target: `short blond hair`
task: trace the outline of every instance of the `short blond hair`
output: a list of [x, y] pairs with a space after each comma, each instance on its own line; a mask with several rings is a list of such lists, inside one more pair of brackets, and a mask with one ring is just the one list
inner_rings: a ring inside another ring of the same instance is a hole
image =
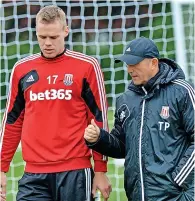
[[55, 20], [59, 20], [61, 24], [62, 24], [64, 28], [65, 27], [67, 26], [66, 21], [66, 15], [64, 11], [60, 8], [58, 6], [52, 5], [51, 5], [43, 7], [37, 14], [36, 17], [36, 24], [37, 24], [39, 20], [43, 23], [51, 23], [55, 21]]

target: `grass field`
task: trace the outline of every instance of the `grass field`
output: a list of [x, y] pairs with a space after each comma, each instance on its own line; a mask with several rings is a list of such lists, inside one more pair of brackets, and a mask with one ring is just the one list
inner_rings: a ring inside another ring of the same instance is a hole
[[[109, 201], [126, 201], [127, 199], [124, 191], [123, 178], [123, 174], [124, 168], [120, 166], [117, 166], [115, 165], [116, 161], [110, 158], [109, 159], [108, 172], [107, 174], [110, 179], [112, 186], [112, 188], [113, 190], [109, 199]], [[23, 173], [24, 168], [24, 164], [22, 158], [20, 148], [15, 154], [13, 161], [12, 161], [10, 170], [7, 174], [8, 181], [7, 182], [7, 201], [15, 201], [15, 200], [17, 189], [18, 180], [20, 179]], [[109, 111], [108, 116], [109, 122], [109, 126], [111, 130], [112, 127], [112, 123], [113, 113]]]

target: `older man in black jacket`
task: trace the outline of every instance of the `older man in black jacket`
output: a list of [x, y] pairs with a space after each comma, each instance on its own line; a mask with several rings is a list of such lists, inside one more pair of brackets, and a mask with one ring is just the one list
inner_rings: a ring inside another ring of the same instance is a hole
[[153, 41], [147, 38], [141, 37], [130, 42], [126, 49], [124, 54], [116, 62], [121, 61], [126, 63], [128, 71], [132, 79], [127, 91], [122, 94], [117, 100], [115, 116], [115, 124], [110, 134], [104, 130], [97, 127], [93, 119], [90, 125], [86, 128], [84, 137], [88, 146], [93, 149], [105, 155], [116, 158], [121, 158], [125, 157], [125, 189], [129, 201], [190, 201], [194, 200], [194, 161], [195, 157], [194, 144], [194, 120], [195, 98], [195, 91], [187, 81], [181, 68], [173, 61], [169, 59], [159, 59], [159, 52]]

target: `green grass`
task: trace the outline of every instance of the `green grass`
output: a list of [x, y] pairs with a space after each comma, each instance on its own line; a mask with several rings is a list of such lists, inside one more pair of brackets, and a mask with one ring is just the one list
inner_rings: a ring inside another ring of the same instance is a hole
[[[123, 174], [124, 168], [122, 167], [116, 166], [113, 159], [109, 158], [108, 168], [108, 172], [107, 174], [111, 182], [113, 191], [112, 192], [110, 196], [109, 201], [126, 201], [127, 199], [124, 191], [123, 178]], [[18, 180], [20, 179], [23, 173], [24, 167], [24, 165], [21, 154], [21, 151], [17, 151], [14, 156], [14, 158], [11, 164], [11, 166], [10, 170], [7, 174], [7, 201], [15, 201], [15, 196], [16, 198]], [[110, 129], [112, 128], [112, 124], [113, 114], [110, 110], [108, 113], [109, 125]]]

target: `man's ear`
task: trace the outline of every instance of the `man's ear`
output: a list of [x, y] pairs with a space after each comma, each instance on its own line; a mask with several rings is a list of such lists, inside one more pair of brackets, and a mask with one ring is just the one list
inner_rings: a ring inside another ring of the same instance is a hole
[[158, 67], [158, 59], [157, 58], [153, 58], [152, 61], [152, 69], [156, 69], [154, 68]]
[[66, 26], [64, 32], [64, 38], [66, 38], [68, 36], [69, 32], [69, 28], [70, 27]]

